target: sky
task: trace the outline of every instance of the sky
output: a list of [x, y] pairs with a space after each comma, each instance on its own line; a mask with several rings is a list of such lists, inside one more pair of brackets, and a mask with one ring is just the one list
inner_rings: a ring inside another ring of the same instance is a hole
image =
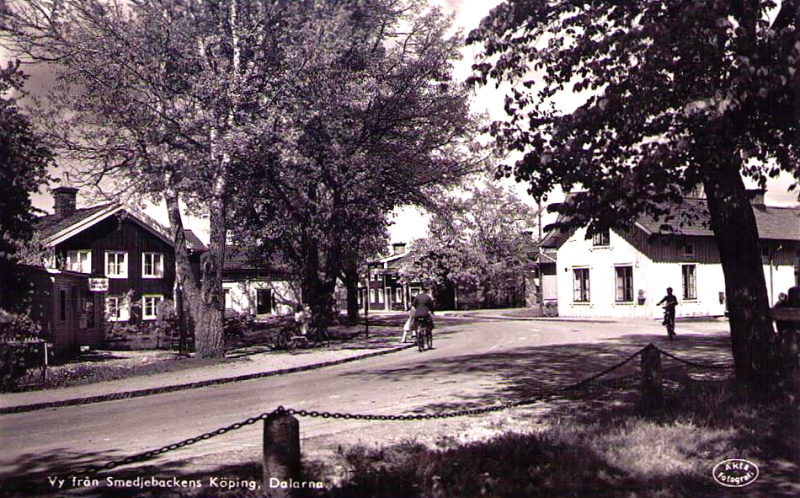
[[[432, 5], [439, 5], [442, 9], [455, 15], [455, 28], [463, 30], [465, 34], [478, 25], [481, 19], [487, 15], [492, 8], [499, 4], [502, 0], [431, 0]], [[393, 213], [393, 224], [390, 228], [391, 242], [408, 242], [425, 236], [429, 219], [427, 215], [412, 208], [404, 208]], [[503, 103], [504, 93], [491, 84], [476, 91], [472, 104], [473, 112], [486, 112], [492, 120], [504, 119]], [[777, 180], [768, 183], [767, 203], [771, 205], [797, 205], [797, 195], [786, 191], [792, 180], [787, 174]], [[455, 71], [456, 78], [462, 79], [469, 75], [477, 49], [473, 47], [465, 47], [462, 51], [463, 59], [456, 64]], [[48, 83], [49, 79], [46, 72], [32, 68], [25, 68], [32, 76], [28, 83], [28, 89], [35, 93]], [[203, 240], [207, 241], [207, 224], [204, 220], [186, 216], [184, 222], [186, 227], [194, 230]], [[33, 196], [34, 206], [52, 213], [53, 202], [51, 195], [43, 190]], [[167, 221], [165, 206], [151, 206], [146, 209], [148, 214], [166, 225]], [[527, 194], [525, 185], [509, 180], [504, 182], [516, 190], [521, 199], [533, 205], [533, 200]], [[555, 192], [548, 201], [555, 202], [562, 200], [563, 196]], [[89, 201], [81, 195], [78, 202], [80, 207], [88, 205]], [[0, 62], [4, 63], [7, 56], [0, 47]], [[545, 225], [552, 221], [552, 214], [544, 218]], [[570, 100], [568, 96], [561, 105], [570, 106]], [[57, 170], [56, 177], [62, 173]]]

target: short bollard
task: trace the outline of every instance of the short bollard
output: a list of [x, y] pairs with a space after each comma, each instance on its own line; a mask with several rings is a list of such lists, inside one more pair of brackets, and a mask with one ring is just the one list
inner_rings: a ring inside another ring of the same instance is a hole
[[641, 354], [642, 382], [642, 395], [641, 406], [646, 411], [652, 411], [660, 409], [663, 404], [662, 371], [661, 362], [661, 356], [660, 352], [654, 345], [650, 344]]
[[299, 480], [301, 455], [300, 450], [299, 421], [293, 416], [286, 414], [279, 414], [267, 418], [264, 423], [263, 446], [263, 488], [265, 496], [273, 498], [288, 498], [295, 495], [292, 484]]

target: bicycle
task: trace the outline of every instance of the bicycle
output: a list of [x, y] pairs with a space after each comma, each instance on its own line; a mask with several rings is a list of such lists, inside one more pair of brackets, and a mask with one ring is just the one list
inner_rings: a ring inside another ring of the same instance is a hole
[[433, 324], [431, 318], [427, 316], [416, 318], [417, 332], [416, 336], [417, 340], [417, 345], [420, 352], [424, 351], [427, 345], [427, 349], [432, 349], [433, 338], [432, 334]]
[[666, 326], [667, 331], [669, 340], [673, 340], [676, 336], [675, 329], [675, 317], [674, 308], [672, 312], [670, 312], [667, 307], [663, 307], [664, 313], [664, 318], [662, 324]]

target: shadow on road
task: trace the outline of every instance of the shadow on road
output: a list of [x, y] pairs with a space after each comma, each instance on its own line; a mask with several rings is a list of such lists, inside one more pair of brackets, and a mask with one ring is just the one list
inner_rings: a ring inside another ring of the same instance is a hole
[[[444, 379], [456, 375], [464, 375], [476, 378], [499, 379], [493, 388], [480, 393], [464, 392], [457, 401], [428, 405], [419, 411], [442, 411], [474, 408], [500, 402], [523, 400], [576, 383], [614, 365], [651, 343], [679, 357], [696, 363], [719, 365], [731, 363], [730, 339], [722, 335], [684, 335], [674, 342], [656, 335], [640, 334], [605, 340], [601, 343], [580, 343], [511, 348], [483, 353], [460, 355], [432, 360], [421, 358], [418, 363], [379, 370], [359, 370], [346, 374], [362, 378], [372, 376], [402, 382], [413, 382], [423, 378], [432, 379]], [[728, 377], [727, 370], [697, 368], [684, 365], [663, 356], [662, 363], [664, 368], [672, 377], [710, 380]], [[640, 360], [637, 358], [625, 366], [609, 374], [604, 380], [633, 375], [638, 372]]]

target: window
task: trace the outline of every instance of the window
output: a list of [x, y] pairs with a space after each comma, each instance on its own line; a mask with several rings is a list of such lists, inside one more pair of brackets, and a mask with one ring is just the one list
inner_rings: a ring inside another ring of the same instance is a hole
[[370, 302], [377, 302], [377, 293], [376, 289], [370, 289]]
[[574, 296], [573, 298], [574, 302], [590, 302], [590, 291], [589, 268], [577, 268], [573, 269], [574, 277]]
[[604, 230], [604, 231], [593, 234], [593, 246], [610, 246], [610, 230]]
[[683, 252], [684, 256], [694, 256], [695, 254], [695, 249], [694, 244], [688, 243], [684, 245]]
[[128, 304], [124, 297], [120, 296], [111, 296], [106, 298], [106, 314], [107, 320], [111, 322], [122, 321], [127, 321], [130, 317]]
[[380, 303], [384, 303], [385, 299], [384, 296], [384, 289], [378, 289], [378, 302]]
[[162, 278], [164, 274], [163, 253], [151, 253], [147, 252], [143, 254], [143, 262], [142, 266], [143, 270], [142, 274], [143, 278]]
[[110, 278], [127, 278], [128, 274], [127, 256], [127, 252], [116, 252], [110, 251], [105, 253], [105, 258], [106, 276]]
[[163, 300], [163, 295], [144, 295], [143, 298], [142, 308], [143, 310], [143, 320], [153, 320], [157, 318], [158, 306]]
[[92, 273], [91, 262], [91, 250], [76, 250], [67, 252], [67, 269], [71, 271], [83, 273]]
[[62, 322], [66, 321], [66, 312], [67, 314], [66, 308], [67, 294], [66, 290], [61, 289], [63, 290], [59, 290], [59, 318]]
[[395, 301], [398, 302], [402, 302], [403, 300], [403, 289], [401, 288], [396, 288], [395, 291]]
[[629, 266], [623, 266], [621, 267], [615, 267], [616, 279], [616, 302], [633, 302], [633, 268]]
[[696, 280], [696, 265], [682, 265], [682, 276], [683, 298], [688, 300], [697, 299]]

